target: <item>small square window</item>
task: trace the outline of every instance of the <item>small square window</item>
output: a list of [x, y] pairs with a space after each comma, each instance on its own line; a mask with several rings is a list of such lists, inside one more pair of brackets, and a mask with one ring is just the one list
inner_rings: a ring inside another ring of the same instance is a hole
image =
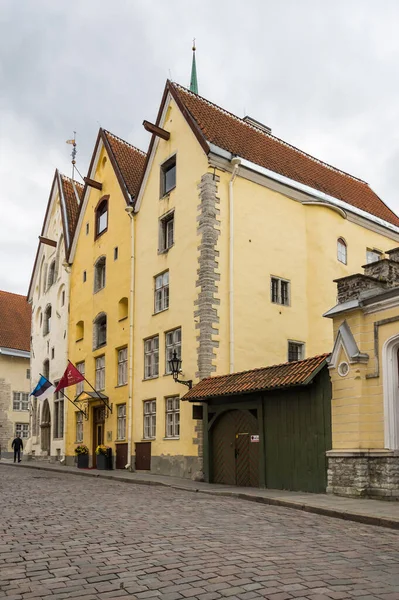
[[118, 247], [115, 247], [114, 250], [114, 260], [117, 260], [118, 258]]
[[176, 185], [176, 155], [175, 155], [162, 164], [161, 169], [161, 197], [169, 193]]
[[290, 304], [290, 282], [277, 277], [271, 277], [271, 302], [287, 306]]
[[305, 344], [302, 342], [297, 342], [289, 341], [288, 344], [288, 362], [292, 362], [297, 361], [304, 359], [305, 355], [304, 350], [305, 352]]

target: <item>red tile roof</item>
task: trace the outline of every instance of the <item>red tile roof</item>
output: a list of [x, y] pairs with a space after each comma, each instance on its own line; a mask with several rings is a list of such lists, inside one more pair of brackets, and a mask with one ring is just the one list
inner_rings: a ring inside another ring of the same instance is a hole
[[238, 394], [250, 393], [303, 385], [307, 385], [325, 364], [328, 354], [325, 354], [299, 361], [286, 363], [227, 375], [206, 378], [201, 381], [190, 390], [183, 398], [185, 400], [197, 401], [213, 397], [228, 396]]
[[118, 137], [106, 130], [102, 130], [115, 160], [118, 166], [125, 185], [129, 193], [132, 197], [136, 197], [138, 193], [146, 157], [145, 153]]
[[[77, 221], [79, 205], [76, 195], [77, 194], [80, 202], [82, 202], [84, 186], [76, 181], [60, 173], [60, 178], [66, 205], [68, 223], [69, 239], [72, 241]], [[75, 194], [74, 187], [76, 191]]]
[[367, 183], [329, 165], [292, 146], [271, 134], [262, 131], [249, 123], [175, 83], [168, 82], [167, 87], [175, 98], [182, 104], [193, 120], [192, 126], [196, 134], [202, 135], [205, 140], [218, 146], [229, 152], [291, 179], [332, 196], [399, 227], [399, 218], [371, 189]]
[[29, 305], [25, 296], [3, 291], [0, 291], [0, 347], [28, 351], [30, 351], [31, 321], [31, 306]]

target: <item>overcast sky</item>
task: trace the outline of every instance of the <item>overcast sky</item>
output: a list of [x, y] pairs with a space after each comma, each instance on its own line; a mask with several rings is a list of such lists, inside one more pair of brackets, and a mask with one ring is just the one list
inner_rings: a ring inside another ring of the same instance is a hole
[[395, 210], [399, 212], [398, 175], [399, 145], [399, 81], [397, 76], [399, 61], [399, 1], [393, 0], [239, 0], [0, 0], [0, 289], [26, 294], [55, 167], [70, 176], [70, 147], [64, 143], [77, 131], [79, 171], [85, 175], [100, 125], [146, 151], [150, 136], [142, 128], [143, 119], [154, 120], [167, 77], [187, 87], [190, 78], [192, 37], [196, 37], [199, 93], [238, 115], [248, 114], [272, 127], [273, 133], [307, 152], [365, 180]]

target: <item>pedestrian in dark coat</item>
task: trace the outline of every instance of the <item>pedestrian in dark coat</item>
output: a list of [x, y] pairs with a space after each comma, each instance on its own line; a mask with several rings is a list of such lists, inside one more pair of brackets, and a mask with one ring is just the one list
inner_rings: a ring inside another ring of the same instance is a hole
[[21, 438], [20, 439], [20, 434], [17, 434], [16, 438], [14, 439], [12, 443], [12, 447], [14, 450], [14, 464], [16, 461], [17, 456], [18, 458], [18, 463], [22, 462], [21, 461], [20, 454], [22, 448], [23, 450], [23, 442]]

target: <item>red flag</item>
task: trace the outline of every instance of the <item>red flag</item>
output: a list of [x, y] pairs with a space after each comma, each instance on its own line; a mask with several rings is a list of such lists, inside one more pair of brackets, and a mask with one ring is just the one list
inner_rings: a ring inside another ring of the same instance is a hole
[[69, 362], [67, 367], [65, 371], [56, 388], [54, 394], [60, 390], [85, 380], [84, 376], [83, 376], [73, 364]]

